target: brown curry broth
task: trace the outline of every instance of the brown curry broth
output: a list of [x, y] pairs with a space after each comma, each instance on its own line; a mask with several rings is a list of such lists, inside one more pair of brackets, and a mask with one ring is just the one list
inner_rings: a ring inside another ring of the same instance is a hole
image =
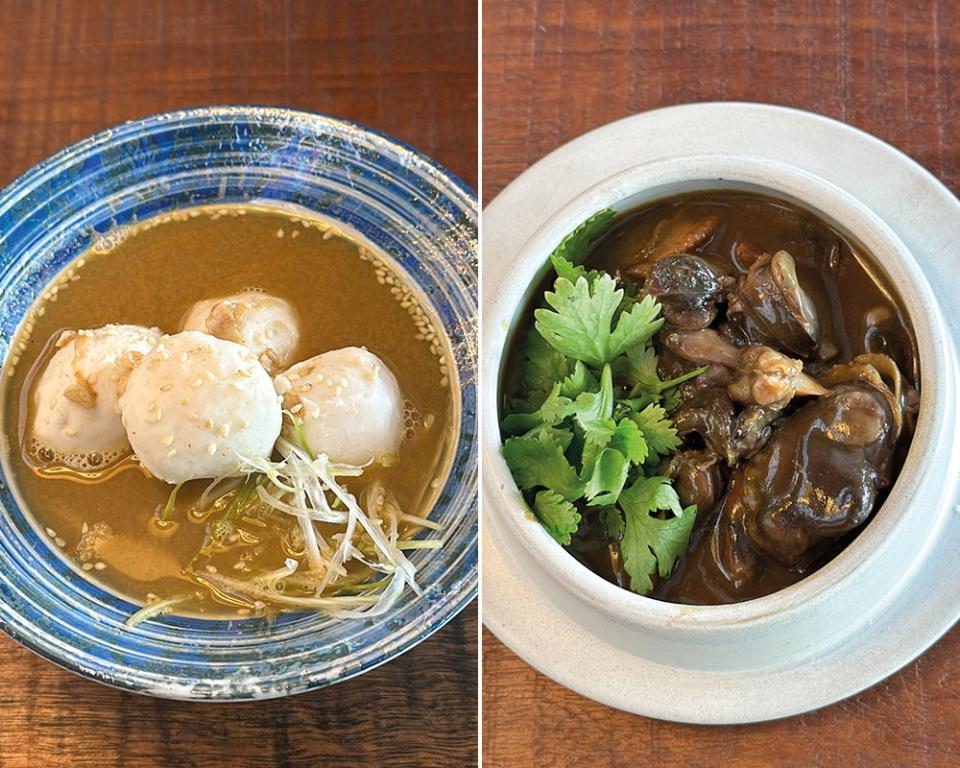
[[[418, 330], [411, 315], [391, 292], [390, 276], [377, 275], [373, 262], [359, 257], [363, 250], [346, 237], [334, 236], [284, 210], [236, 206], [193, 209], [201, 214], [134, 227], [112, 251], [91, 253], [71, 265], [81, 279], [66, 282], [53, 301], [45, 301], [42, 317], [32, 310], [35, 326], [12, 377], [5, 377], [5, 436], [11, 446], [19, 445], [18, 425], [26, 398], [18, 396], [49, 339], [65, 328], [94, 328], [109, 323], [141, 324], [174, 333], [191, 303], [256, 287], [288, 300], [300, 315], [300, 342], [292, 359], [301, 360], [327, 350], [351, 345], [364, 346], [384, 360], [397, 377], [403, 394], [421, 418], [412, 436], [404, 440], [396, 467], [370, 467], [362, 477], [345, 480], [358, 497], [369, 483], [379, 478], [407, 512], [428, 515], [448, 467], [457, 422], [449, 385], [441, 380], [441, 358], [449, 368], [447, 349], [435, 355], [429, 343], [415, 338]], [[140, 603], [150, 594], [165, 597], [197, 588], [180, 574], [203, 543], [205, 525], [186, 521], [186, 511], [209, 481], [199, 480], [184, 485], [176, 499], [178, 526], [172, 535], [160, 536], [152, 523], [156, 510], [165, 503], [172, 487], [132, 469], [93, 485], [39, 477], [27, 464], [19, 449], [9, 453], [14, 483], [42, 528], [53, 530], [71, 557], [85, 523], [107, 522], [118, 539], [101, 561], [114, 556], [116, 565], [141, 577], [132, 578], [107, 561], [105, 570], [91, 570], [86, 575]], [[276, 536], [258, 562], [258, 571], [281, 567], [285, 554]], [[177, 612], [221, 615], [227, 607], [205, 600], [177, 607]], [[233, 576], [238, 551], [218, 554], [203, 562]], [[391, 281], [405, 285], [405, 279], [394, 274]], [[429, 415], [433, 421], [428, 429], [422, 420]]]
[[[916, 385], [919, 379], [917, 346], [902, 303], [883, 274], [858, 247], [809, 211], [774, 198], [738, 191], [703, 191], [667, 198], [620, 215], [609, 232], [594, 245], [586, 260], [588, 266], [617, 274], [634, 264], [657, 224], [684, 208], [694, 219], [716, 213], [722, 221], [719, 230], [696, 253], [729, 268], [735, 276], [747, 272], [733, 253], [739, 241], [749, 241], [772, 253], [783, 247], [796, 258], [798, 276], [817, 308], [824, 339], [830, 339], [839, 350], [829, 364], [847, 362], [866, 351], [886, 353], [893, 357], [909, 381]], [[735, 593], [717, 586], [717, 564], [710, 554], [710, 531], [715, 526], [723, 496], [712, 510], [699, 510], [688, 551], [668, 580], [655, 580], [652, 597], [679, 603], [708, 604], [736, 602], [767, 595], [799, 581], [836, 556], [863, 527], [842, 538], [801, 574], [757, 553], [767, 567], [761, 577]], [[629, 579], [620, 565], [615, 570], [605, 540], [593, 526], [586, 525], [569, 551], [602, 577], [621, 585]], [[884, 306], [892, 315], [882, 334], [874, 336], [872, 349], [867, 350], [865, 314], [873, 307]], [[503, 390], [507, 399], [518, 389], [518, 364], [506, 371]], [[906, 454], [898, 455], [894, 479]], [[521, 351], [517, 343], [510, 354], [515, 357]], [[520, 339], [527, 328], [520, 328], [514, 339]]]

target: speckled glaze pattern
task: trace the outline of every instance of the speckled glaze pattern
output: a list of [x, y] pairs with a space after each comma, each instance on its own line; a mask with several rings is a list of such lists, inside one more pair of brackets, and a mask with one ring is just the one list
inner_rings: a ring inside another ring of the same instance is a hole
[[477, 207], [475, 193], [447, 171], [405, 145], [361, 126], [322, 115], [273, 108], [213, 107], [159, 115], [121, 125], [66, 148], [29, 171], [0, 193], [0, 356], [6, 361], [18, 325], [43, 288], [65, 265], [111, 229], [167, 212], [198, 205], [260, 201], [297, 205], [344, 225], [394, 260], [424, 292], [451, 340], [461, 387], [461, 426], [453, 466], [431, 518], [444, 524], [444, 547], [436, 552], [417, 551], [413, 557], [424, 594], [418, 598], [408, 589], [388, 615], [346, 623], [312, 613], [285, 614], [272, 623], [259, 619], [216, 621], [167, 616], [128, 630], [121, 623], [138, 607], [86, 580], [49, 548], [8, 486], [6, 465], [0, 474], [0, 628], [22, 644], [63, 667], [108, 684], [169, 698], [238, 700], [282, 696], [336, 683], [390, 660], [435, 632], [475, 597], [477, 586]]

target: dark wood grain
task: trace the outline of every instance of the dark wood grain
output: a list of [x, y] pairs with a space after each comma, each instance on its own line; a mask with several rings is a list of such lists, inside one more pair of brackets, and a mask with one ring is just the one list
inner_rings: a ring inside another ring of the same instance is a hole
[[[112, 124], [164, 110], [214, 103], [252, 103], [290, 106], [335, 114], [374, 126], [423, 150], [475, 187], [477, 182], [477, 6], [470, 0], [438, 0], [414, 4], [350, 0], [315, 2], [85, 2], [0, 2], [0, 184], [4, 184], [56, 149]], [[55, 668], [0, 635], [0, 768], [28, 766], [368, 766], [441, 767], [476, 765], [477, 611], [473, 605], [437, 635], [399, 659], [360, 678], [328, 689], [279, 701], [238, 705], [185, 704], [161, 701], [109, 689]]]
[[[485, 0], [483, 22], [483, 198], [488, 202], [517, 174], [551, 150], [590, 129], [620, 117], [671, 104], [708, 100], [746, 100], [778, 103], [823, 113], [858, 126], [905, 150], [956, 190], [960, 190], [960, 84], [960, 7], [950, 0], [902, 2], [740, 0], [582, 3], [556, 0]], [[488, 768], [538, 766], [689, 766], [750, 768], [754, 766], [935, 767], [960, 766], [960, 631], [955, 630], [918, 661], [870, 691], [822, 711], [774, 723], [732, 728], [703, 728], [662, 723], [621, 713], [580, 697], [537, 674], [485, 631], [483, 638], [484, 763]]]

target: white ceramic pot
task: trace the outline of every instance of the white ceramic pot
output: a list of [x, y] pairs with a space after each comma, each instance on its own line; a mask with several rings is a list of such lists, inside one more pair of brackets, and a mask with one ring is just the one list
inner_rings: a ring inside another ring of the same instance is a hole
[[[569, 631], [597, 638], [597, 654], [610, 659], [593, 658], [586, 665], [572, 659], [568, 673], [549, 661], [549, 650], [522, 654], [564, 684], [620, 707], [665, 717], [718, 723], [763, 718], [764, 707], [745, 707], [743, 717], [729, 711], [731, 700], [715, 693], [724, 681], [750, 676], [774, 686], [784, 670], [794, 676], [844, 645], [855, 644], [906, 582], [910, 570], [924, 559], [954, 513], [953, 505], [935, 500], [952, 498], [957, 464], [957, 363], [951, 338], [934, 294], [917, 262], [895, 233], [863, 203], [821, 177], [780, 161], [727, 154], [701, 154], [658, 160], [621, 171], [581, 192], [546, 220], [505, 265], [484, 249], [484, 271], [499, 270], [484, 280], [482, 384], [483, 522], [498, 564], [506, 563], [519, 583], [528, 578], [536, 587], [521, 598], [552, 602], [546, 609], [569, 620]], [[801, 204], [869, 251], [904, 300], [917, 338], [921, 375], [921, 404], [917, 429], [904, 466], [887, 499], [858, 537], [830, 563], [799, 583], [760, 599], [724, 606], [688, 606], [662, 602], [620, 589], [589, 570], [566, 553], [528, 513], [502, 456], [498, 425], [499, 385], [511, 335], [547, 269], [548, 255], [563, 237], [591, 215], [607, 206], [621, 212], [665, 197], [698, 189], [738, 189], [760, 192]], [[700, 713], [692, 716], [665, 703], [630, 706], [630, 691], [616, 686], [629, 686], [632, 676], [616, 668], [633, 660], [696, 698], [694, 687], [706, 680]], [[485, 621], [514, 647], [518, 646], [502, 615], [490, 621], [485, 610]], [[596, 682], [578, 678], [578, 674], [602, 676], [610, 695], [597, 695]], [[556, 637], [557, 654], [570, 652], [562, 637]], [[484, 581], [484, 593], [499, 588]], [[770, 706], [771, 716], [788, 713]]]

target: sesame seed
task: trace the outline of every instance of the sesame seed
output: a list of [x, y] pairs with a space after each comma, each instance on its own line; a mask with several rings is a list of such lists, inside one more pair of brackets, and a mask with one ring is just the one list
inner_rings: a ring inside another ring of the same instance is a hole
[[180, 407], [181, 406], [188, 406], [191, 402], [192, 401], [188, 398], [182, 398], [179, 402]]
[[180, 356], [179, 357], [181, 362], [186, 363], [188, 360], [188, 356], [187, 352], [181, 352]]
[[213, 373], [210, 371], [206, 371], [204, 376], [208, 379], [207, 380], [211, 382], [215, 381], [215, 377]]
[[335, 396], [339, 397], [342, 393], [343, 391], [343, 387], [341, 386], [337, 386], [335, 390]]
[[199, 388], [202, 386], [203, 382], [202, 378], [198, 377], [198, 378], [194, 380], [190, 385], [194, 388]]
[[64, 539], [60, 537], [56, 537], [55, 540], [56, 545], [60, 547], [64, 547], [66, 543]]
[[174, 436], [172, 434], [165, 437], [161, 439], [161, 444], [165, 446], [170, 446], [174, 440]]
[[65, 433], [68, 437], [73, 437], [77, 435], [77, 430], [72, 428], [66, 428], [65, 431], [64, 429]]
[[284, 230], [281, 228], [277, 230], [276, 235], [277, 238], [283, 238], [284, 234]]
[[151, 413], [156, 410], [157, 406], [157, 405], [156, 401], [151, 401], [147, 404], [146, 409], [147, 413]]
[[221, 437], [226, 438], [229, 436], [230, 430], [230, 424], [223, 424], [218, 428], [217, 432]]
[[303, 407], [302, 403], [296, 403], [295, 405], [290, 408], [290, 412], [294, 414], [299, 413], [303, 408]]
[[205, 570], [209, 573], [213, 574], [217, 573], [217, 569], [214, 565], [210, 564], [209, 564], [205, 566]]
[[318, 420], [320, 416], [320, 409], [319, 407], [315, 407], [311, 412], [310, 416], [312, 420]]
[[177, 449], [172, 449], [167, 452], [166, 457], [168, 458], [172, 458], [177, 455], [178, 451]]
[[217, 445], [214, 443], [210, 443], [207, 447], [207, 453], [210, 455], [214, 455], [217, 451]]
[[170, 359], [170, 354], [165, 351], [161, 351], [160, 354], [162, 358], [166, 361]]
[[98, 561], [94, 564], [94, 568], [99, 571], [105, 570], [107, 566], [103, 561]]
[[45, 530], [48, 536], [52, 538], [56, 538], [56, 534], [55, 530], [50, 527], [46, 527]]
[[171, 390], [172, 388], [172, 384], [168, 383], [161, 385], [160, 390], [162, 392], [166, 392]]
[[250, 423], [248, 420], [245, 419], [240, 422], [240, 426], [241, 428], [245, 428], [249, 427]]
[[81, 567], [84, 571], [88, 571], [93, 569], [94, 565], [91, 563], [83, 563]]
[[273, 339], [275, 335], [275, 332], [271, 329], [267, 329], [265, 334], [267, 339]]
[[204, 422], [204, 428], [212, 431], [214, 426], [213, 422], [211, 419], [207, 418]]

